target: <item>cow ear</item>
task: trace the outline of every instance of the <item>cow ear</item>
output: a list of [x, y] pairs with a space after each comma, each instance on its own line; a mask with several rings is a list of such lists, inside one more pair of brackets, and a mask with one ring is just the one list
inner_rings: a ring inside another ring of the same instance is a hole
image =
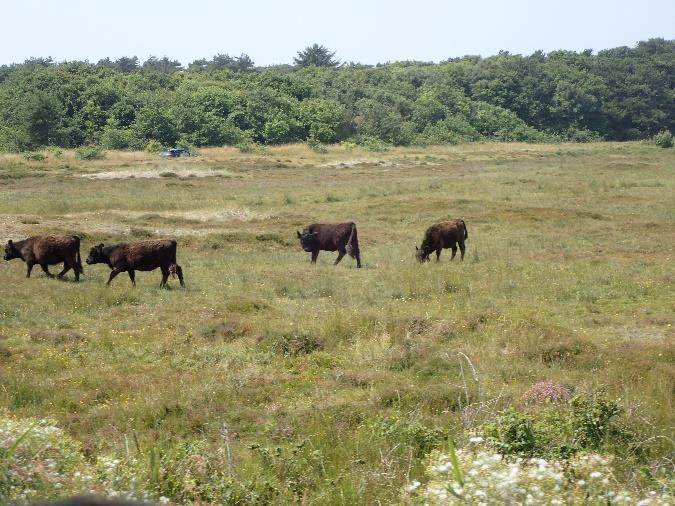
[[11, 240], [12, 239], [8, 240], [8, 245], [11, 246], [13, 245], [13, 241]]
[[97, 249], [102, 249], [104, 246], [103, 242], [102, 244], [101, 242], [97, 247]]
[[297, 236], [299, 238], [301, 238], [301, 234], [300, 232], [296, 230]]
[[419, 249], [417, 245], [415, 247], [417, 252], [418, 250], [419, 252]]

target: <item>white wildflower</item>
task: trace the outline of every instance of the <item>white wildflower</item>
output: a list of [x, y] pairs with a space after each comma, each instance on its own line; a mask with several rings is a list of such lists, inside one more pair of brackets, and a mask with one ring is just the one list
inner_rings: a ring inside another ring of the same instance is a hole
[[406, 487], [407, 492], [411, 492], [417, 489], [421, 484], [419, 481], [415, 480], [412, 483]]

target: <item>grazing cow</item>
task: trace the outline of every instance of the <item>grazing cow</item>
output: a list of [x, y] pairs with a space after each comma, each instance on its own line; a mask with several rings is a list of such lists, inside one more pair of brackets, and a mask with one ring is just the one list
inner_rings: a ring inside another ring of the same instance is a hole
[[315, 263], [320, 251], [338, 251], [338, 256], [334, 263], [335, 266], [341, 261], [345, 254], [349, 254], [352, 258], [356, 259], [357, 264], [357, 268], [361, 268], [360, 253], [358, 244], [357, 229], [355, 223], [349, 221], [348, 223], [330, 224], [312, 224], [305, 228], [302, 233], [297, 232], [300, 244], [304, 251], [311, 253], [311, 262]]
[[34, 265], [38, 264], [50, 279], [54, 277], [49, 271], [48, 266], [64, 262], [64, 267], [57, 277], [62, 278], [70, 269], [74, 270], [76, 280], [79, 281], [80, 274], [84, 274], [80, 256], [80, 237], [72, 235], [65, 236], [35, 236], [16, 242], [9, 240], [5, 246], [5, 252], [4, 259], [8, 261], [19, 257], [26, 263], [27, 273], [26, 277], [29, 278]]
[[416, 257], [419, 262], [429, 261], [430, 254], [435, 251], [438, 262], [440, 258], [441, 250], [445, 248], [451, 248], [452, 252], [451, 261], [455, 257], [458, 244], [461, 251], [461, 260], [463, 260], [465, 252], [465, 246], [464, 242], [468, 237], [468, 232], [464, 220], [460, 219], [456, 219], [450, 221], [442, 222], [431, 226], [426, 230], [422, 244], [420, 248], [416, 248]]
[[127, 271], [133, 286], [135, 286], [135, 271], [150, 271], [160, 267], [162, 274], [161, 287], [165, 287], [170, 274], [178, 276], [181, 286], [185, 288], [182, 269], [176, 262], [176, 252], [177, 244], [175, 240], [147, 240], [106, 246], [102, 243], [92, 248], [86, 261], [87, 264], [106, 263], [112, 270], [108, 279], [107, 286], [121, 272]]

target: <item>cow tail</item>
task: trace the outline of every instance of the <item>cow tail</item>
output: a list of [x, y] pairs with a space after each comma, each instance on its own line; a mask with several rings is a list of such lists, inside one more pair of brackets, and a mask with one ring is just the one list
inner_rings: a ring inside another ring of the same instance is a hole
[[347, 242], [346, 249], [347, 253], [353, 258], [359, 253], [358, 239], [357, 235], [357, 231], [355, 223], [351, 223], [351, 230], [349, 238]]
[[466, 224], [463, 219], [462, 222], [464, 226], [464, 229], [465, 239], [468, 239], [468, 230], [466, 226]]
[[76, 240], [76, 244], [77, 248], [76, 253], [76, 267], [79, 271], [80, 274], [83, 274], [83, 267], [81, 262], [80, 249], [80, 237], [78, 236], [73, 236]]
[[175, 241], [173, 241], [173, 248], [171, 262], [169, 266], [169, 273], [174, 280], [176, 278], [176, 274], [179, 267], [177, 263], [176, 252], [177, 245]]

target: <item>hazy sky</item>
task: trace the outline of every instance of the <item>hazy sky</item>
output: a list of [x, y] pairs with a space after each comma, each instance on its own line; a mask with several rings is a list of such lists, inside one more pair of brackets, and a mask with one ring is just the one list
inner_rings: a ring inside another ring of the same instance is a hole
[[298, 50], [315, 41], [335, 50], [340, 60], [370, 63], [411, 59], [433, 61], [470, 54], [492, 55], [503, 49], [514, 53], [529, 54], [538, 49], [596, 50], [624, 45], [633, 46], [637, 41], [655, 37], [675, 39], [675, 0], [473, 0], [387, 0], [347, 0], [326, 2], [318, 0], [255, 0], [231, 2], [224, 0], [115, 0], [0, 0], [4, 23], [0, 35], [0, 64], [20, 62], [31, 56], [51, 56], [56, 60], [88, 60], [94, 62], [107, 56], [112, 59], [136, 55], [142, 60], [151, 55], [168, 56], [185, 64], [202, 57], [210, 57], [217, 53], [236, 55], [245, 52], [259, 65], [290, 63]]

